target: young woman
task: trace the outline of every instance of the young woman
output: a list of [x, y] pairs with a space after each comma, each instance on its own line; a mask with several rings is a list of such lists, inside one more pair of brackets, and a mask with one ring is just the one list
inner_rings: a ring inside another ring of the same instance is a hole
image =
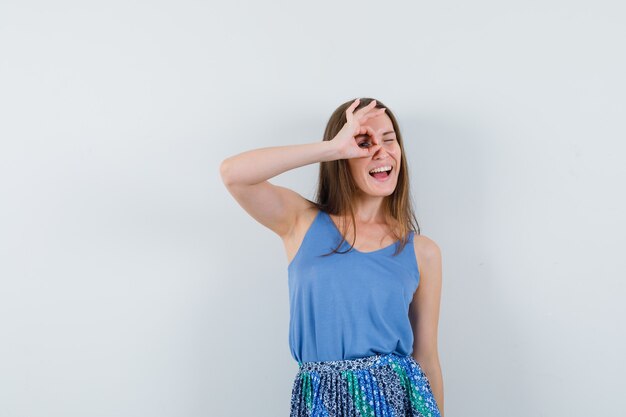
[[[322, 142], [254, 149], [228, 158], [220, 166], [222, 178], [229, 192], [252, 217], [281, 237], [287, 254], [290, 303], [289, 343], [292, 356], [299, 364], [291, 395], [291, 417], [318, 416], [414, 416], [443, 417], [443, 384], [438, 354], [437, 340], [442, 274], [440, 249], [433, 240], [421, 234], [410, 201], [409, 171], [398, 124], [392, 112], [379, 101], [367, 98], [344, 103], [330, 116]], [[289, 189], [271, 184], [268, 180], [282, 173], [312, 163], [320, 163], [319, 182], [314, 202]]]

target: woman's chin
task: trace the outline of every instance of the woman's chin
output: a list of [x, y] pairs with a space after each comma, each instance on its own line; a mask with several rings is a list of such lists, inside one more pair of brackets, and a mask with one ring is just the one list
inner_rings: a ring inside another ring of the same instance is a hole
[[359, 187], [361, 192], [370, 196], [387, 196], [392, 194], [395, 190], [396, 186], [396, 182], [392, 179], [389, 181], [378, 181], [374, 182], [370, 180], [364, 190], [363, 186]]

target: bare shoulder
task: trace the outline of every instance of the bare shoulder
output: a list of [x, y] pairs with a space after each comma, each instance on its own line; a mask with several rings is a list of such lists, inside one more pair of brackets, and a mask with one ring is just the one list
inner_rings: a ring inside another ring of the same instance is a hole
[[441, 250], [437, 243], [431, 238], [422, 234], [414, 234], [414, 246], [415, 254], [420, 272], [421, 273], [423, 269], [430, 265], [439, 263], [441, 258]]

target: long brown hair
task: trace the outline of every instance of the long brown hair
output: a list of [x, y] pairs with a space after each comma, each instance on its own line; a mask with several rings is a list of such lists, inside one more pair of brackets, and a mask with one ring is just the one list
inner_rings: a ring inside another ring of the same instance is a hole
[[[396, 188], [392, 194], [384, 198], [383, 204], [386, 222], [391, 228], [395, 241], [400, 241], [400, 246], [395, 250], [394, 256], [401, 252], [408, 242], [410, 230], [416, 231], [420, 235], [420, 229], [411, 202], [409, 179], [409, 168], [405, 155], [402, 136], [396, 119], [390, 108], [377, 99], [375, 108], [386, 108], [385, 114], [390, 117], [401, 151], [401, 161]], [[348, 166], [347, 158], [320, 162], [318, 186], [314, 203], [318, 209], [327, 213], [342, 216], [350, 212], [353, 228], [355, 232], [354, 236], [356, 240], [355, 201], [354, 196], [358, 190]], [[324, 132], [323, 141], [331, 141], [347, 121], [345, 111], [355, 100], [351, 100], [340, 105], [331, 115]], [[353, 248], [354, 240], [346, 252], [338, 252], [345, 239], [347, 229], [344, 224], [341, 243], [325, 256], [334, 253], [346, 253]], [[354, 111], [367, 106], [374, 98], [361, 98], [359, 104]]]

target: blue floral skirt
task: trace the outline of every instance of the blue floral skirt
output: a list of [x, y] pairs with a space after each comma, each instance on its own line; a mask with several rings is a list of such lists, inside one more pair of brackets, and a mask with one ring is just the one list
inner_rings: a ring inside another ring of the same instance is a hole
[[411, 355], [405, 356], [390, 353], [345, 360], [310, 362], [299, 362], [300, 367], [293, 384], [290, 417], [309, 417], [314, 416], [337, 417], [440, 417], [440, 413], [431, 389], [429, 381], [419, 364]]

